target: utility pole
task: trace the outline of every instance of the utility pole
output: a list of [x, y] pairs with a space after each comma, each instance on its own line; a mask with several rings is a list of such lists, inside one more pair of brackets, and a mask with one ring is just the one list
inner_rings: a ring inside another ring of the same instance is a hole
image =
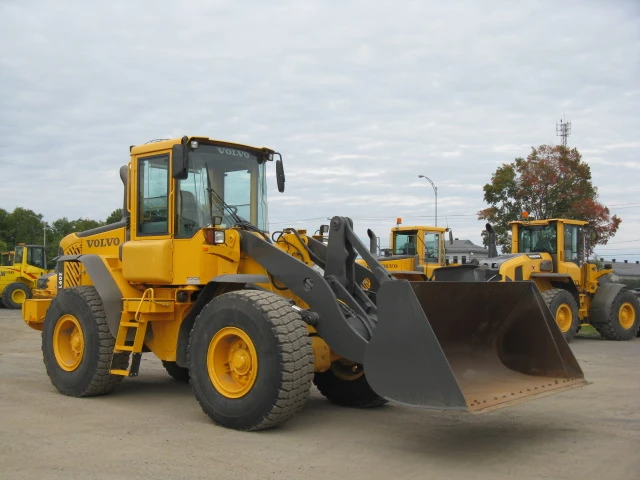
[[567, 122], [565, 117], [556, 124], [556, 135], [562, 137], [562, 145], [567, 148], [567, 141], [568, 137], [571, 133], [571, 122]]

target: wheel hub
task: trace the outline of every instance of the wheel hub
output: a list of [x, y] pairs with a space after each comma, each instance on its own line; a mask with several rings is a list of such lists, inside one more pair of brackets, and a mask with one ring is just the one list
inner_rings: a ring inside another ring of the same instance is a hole
[[622, 304], [618, 312], [618, 317], [620, 325], [626, 330], [632, 328], [635, 323], [635, 310], [629, 302], [624, 302], [626, 303]]
[[72, 315], [66, 314], [59, 318], [54, 329], [53, 340], [53, 345], [54, 355], [58, 365], [62, 369], [66, 371], [74, 371], [80, 364], [83, 358], [84, 350], [84, 340], [83, 333], [79, 320]]
[[25, 292], [19, 289], [17, 289], [12, 292], [11, 299], [14, 303], [21, 304], [26, 300], [26, 296]]
[[235, 327], [225, 327], [217, 332], [213, 337], [209, 345], [207, 356], [207, 367], [210, 379], [213, 385], [220, 394], [228, 398], [239, 398], [247, 394], [253, 386], [257, 377], [258, 365], [258, 359], [257, 352], [251, 339], [243, 330]]
[[559, 306], [556, 312], [556, 321], [560, 329], [564, 333], [570, 329], [573, 322], [573, 318], [571, 309], [565, 304]]

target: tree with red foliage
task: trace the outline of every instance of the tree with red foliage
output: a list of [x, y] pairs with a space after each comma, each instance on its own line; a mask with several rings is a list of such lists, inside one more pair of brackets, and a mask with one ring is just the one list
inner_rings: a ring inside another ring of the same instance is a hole
[[497, 234], [497, 242], [505, 253], [510, 251], [509, 222], [519, 220], [523, 211], [529, 212], [529, 218], [543, 219], [562, 218], [588, 221], [596, 233], [596, 244], [606, 244], [610, 238], [614, 236], [622, 220], [615, 215], [611, 216], [608, 208], [597, 201], [597, 188], [592, 185], [590, 166], [581, 160], [581, 156], [577, 149], [569, 149], [561, 145], [556, 146], [543, 145], [533, 149], [526, 159], [516, 158], [514, 162], [502, 165], [492, 174], [491, 183], [484, 185], [484, 201], [491, 206], [478, 212], [478, 219], [491, 222]]

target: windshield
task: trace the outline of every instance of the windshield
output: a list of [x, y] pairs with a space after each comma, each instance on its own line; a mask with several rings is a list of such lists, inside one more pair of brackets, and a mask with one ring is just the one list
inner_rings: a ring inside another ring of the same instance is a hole
[[550, 224], [537, 226], [529, 225], [521, 225], [519, 230], [518, 249], [519, 253], [538, 252], [556, 253], [556, 240], [557, 236], [556, 229], [556, 222]]
[[253, 153], [244, 150], [213, 145], [201, 145], [196, 149], [189, 152], [189, 172], [187, 178], [178, 182], [178, 188], [176, 213], [179, 236], [192, 236], [199, 228], [211, 225], [213, 216], [222, 218], [221, 227], [231, 227], [240, 222], [248, 222], [264, 231], [268, 230], [265, 164], [259, 162], [258, 157]]

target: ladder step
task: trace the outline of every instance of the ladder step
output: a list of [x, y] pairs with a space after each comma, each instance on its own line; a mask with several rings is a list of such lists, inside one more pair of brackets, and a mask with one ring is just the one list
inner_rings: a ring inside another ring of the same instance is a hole
[[142, 323], [136, 322], [129, 321], [125, 322], [121, 322], [120, 325], [121, 326], [132, 328], [136, 327], [136, 328], [142, 325]]
[[116, 353], [121, 352], [133, 352], [133, 346], [121, 345], [116, 345], [114, 348], [114, 352]]
[[109, 373], [113, 375], [128, 376], [129, 374], [128, 370], [116, 369], [111, 369]]

